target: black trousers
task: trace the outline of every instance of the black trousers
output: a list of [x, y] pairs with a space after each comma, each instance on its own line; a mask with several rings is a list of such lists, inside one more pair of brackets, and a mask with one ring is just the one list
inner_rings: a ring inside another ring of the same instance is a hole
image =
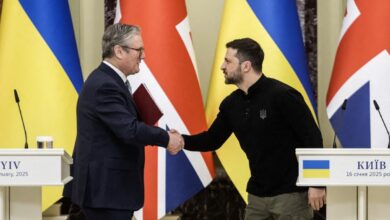
[[81, 209], [85, 216], [86, 220], [131, 220], [133, 215], [133, 211], [127, 210], [106, 209], [100, 208], [96, 208], [82, 207]]
[[86, 219], [84, 214], [79, 206], [75, 204], [70, 202], [70, 200], [69, 199], [70, 204], [69, 211], [65, 213], [69, 213], [68, 218], [67, 220], [84, 220]]

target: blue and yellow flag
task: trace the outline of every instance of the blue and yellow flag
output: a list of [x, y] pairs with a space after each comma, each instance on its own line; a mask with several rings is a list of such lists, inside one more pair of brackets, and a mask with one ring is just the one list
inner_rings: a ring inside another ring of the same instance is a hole
[[[72, 153], [76, 134], [76, 104], [79, 91], [83, 82], [68, 2], [67, 0], [4, 0], [0, 28], [0, 148], [24, 148], [24, 133], [13, 92], [15, 88], [18, 92], [28, 135], [28, 141], [31, 148], [36, 148], [35, 136], [44, 135], [54, 136], [54, 143], [55, 147], [65, 148], [70, 155]], [[62, 191], [62, 187], [48, 187], [43, 189], [43, 210], [59, 199]]]
[[306, 178], [329, 178], [330, 176], [330, 161], [328, 160], [303, 160], [303, 177]]
[[[263, 65], [263, 72], [268, 76], [279, 80], [297, 89], [303, 96], [315, 117], [315, 103], [309, 80], [306, 58], [302, 37], [296, 5], [295, 1], [289, 0], [226, 0], [224, 10], [213, 70], [210, 83], [209, 92], [206, 109], [206, 115], [208, 123], [211, 124], [218, 112], [218, 108], [222, 100], [233, 91], [237, 88], [233, 86], [225, 86], [224, 79], [220, 66], [223, 61], [226, 50], [225, 45], [229, 41], [240, 38], [249, 37], [259, 42], [263, 49], [265, 54], [265, 59]], [[250, 176], [248, 162], [247, 158], [240, 148], [239, 144], [235, 137], [231, 137], [217, 152], [219, 158], [228, 174], [244, 199], [246, 199], [246, 185]]]

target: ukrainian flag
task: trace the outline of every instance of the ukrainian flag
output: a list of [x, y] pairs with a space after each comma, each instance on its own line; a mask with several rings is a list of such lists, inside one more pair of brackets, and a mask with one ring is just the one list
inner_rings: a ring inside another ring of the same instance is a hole
[[[31, 148], [36, 148], [35, 136], [44, 135], [50, 135], [54, 137], [54, 143], [55, 147], [65, 148], [70, 155], [72, 153], [76, 134], [76, 116], [75, 111], [78, 94], [83, 82], [68, 2], [67, 0], [4, 0], [0, 22], [0, 148], [24, 148], [24, 134], [17, 106], [14, 97], [13, 90], [17, 89], [19, 96], [28, 135], [28, 142]], [[48, 187], [43, 189], [43, 210], [59, 199], [62, 191], [61, 187]]]
[[329, 167], [329, 160], [303, 160], [303, 177], [306, 178], [329, 178], [330, 174]]
[[[225, 44], [233, 39], [249, 37], [259, 42], [264, 50], [265, 58], [263, 65], [263, 72], [268, 76], [282, 81], [297, 89], [301, 93], [312, 112], [313, 116], [316, 116], [316, 106], [308, 76], [307, 63], [295, 0], [226, 0], [224, 10], [213, 70], [210, 82], [209, 92], [206, 109], [206, 115], [209, 126], [215, 118], [218, 112], [219, 106], [222, 100], [233, 91], [237, 87], [225, 85], [223, 75], [220, 69], [226, 51]], [[250, 175], [248, 165], [248, 160], [240, 148], [238, 142], [235, 137], [231, 137], [222, 148], [217, 151], [218, 156], [228, 174], [244, 199], [246, 199], [246, 185]]]

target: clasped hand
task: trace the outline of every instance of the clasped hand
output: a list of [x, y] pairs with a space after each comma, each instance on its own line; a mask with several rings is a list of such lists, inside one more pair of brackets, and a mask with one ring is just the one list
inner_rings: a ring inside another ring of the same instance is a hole
[[168, 133], [169, 137], [169, 141], [167, 149], [170, 154], [175, 155], [184, 148], [184, 140], [180, 133], [176, 130], [175, 129], [171, 129]]

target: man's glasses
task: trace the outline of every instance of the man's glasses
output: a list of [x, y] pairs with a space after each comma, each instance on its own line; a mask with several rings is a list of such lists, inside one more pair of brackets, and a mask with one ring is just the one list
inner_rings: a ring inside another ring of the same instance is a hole
[[126, 50], [124, 51], [128, 52], [129, 49], [134, 50], [140, 53], [140, 55], [144, 53], [144, 48], [142, 47], [138, 48], [134, 48], [127, 46], [120, 46], [124, 49]]

